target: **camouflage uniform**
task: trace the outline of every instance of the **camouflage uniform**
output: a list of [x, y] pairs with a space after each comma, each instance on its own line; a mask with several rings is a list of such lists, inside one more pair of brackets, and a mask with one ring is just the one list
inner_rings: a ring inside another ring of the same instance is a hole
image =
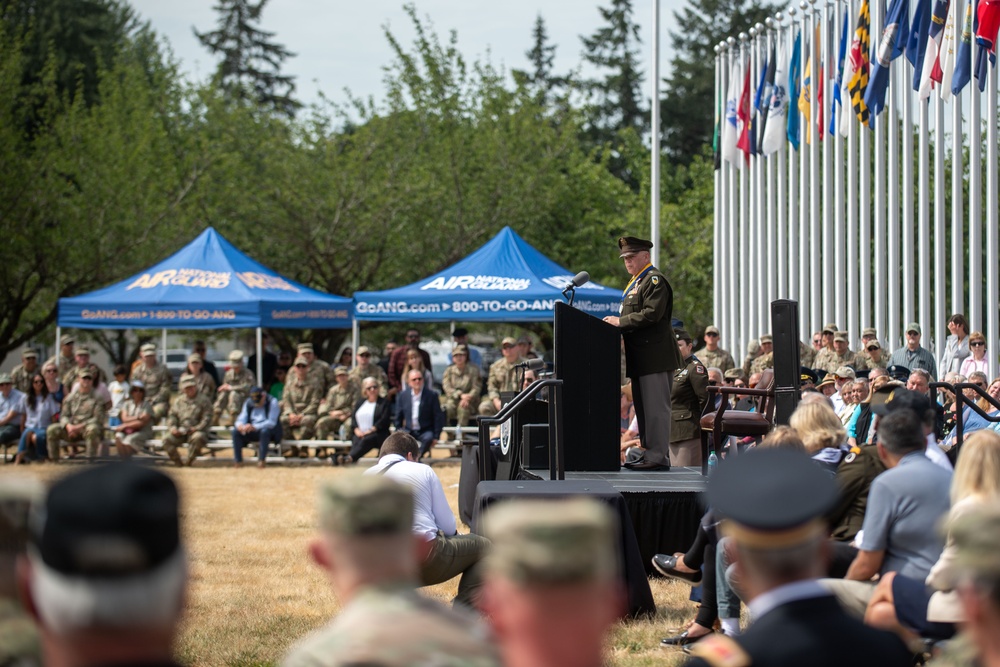
[[357, 366], [350, 370], [349, 375], [354, 385], [359, 388], [366, 377], [373, 377], [379, 385], [379, 396], [386, 397], [388, 389], [388, 377], [384, 370], [378, 364], [370, 363], [365, 367]]
[[[306, 382], [318, 388], [321, 396], [324, 396], [331, 386], [336, 384], [335, 378], [328, 364], [322, 360], [316, 359], [308, 366]], [[297, 374], [290, 370], [286, 379], [286, 387], [300, 384]]]
[[[412, 665], [433, 665], [441, 667], [500, 667], [499, 657], [489, 641], [487, 629], [472, 615], [448, 608], [416, 591], [412, 582], [396, 574], [362, 585], [332, 622], [296, 643], [282, 661], [283, 667], [345, 667], [349, 665], [378, 665], [382, 667], [408, 667]], [[364, 549], [401, 547], [412, 541], [413, 494], [409, 489], [381, 475], [342, 477], [322, 489], [319, 510], [321, 529], [335, 550], [341, 543], [356, 548], [344, 550], [344, 559], [363, 559]]]
[[32, 377], [36, 374], [41, 374], [42, 366], [36, 363], [36, 368], [31, 371], [26, 370], [23, 363], [17, 366], [12, 370], [11, 375], [13, 387], [26, 394], [31, 390]]
[[862, 369], [866, 368], [870, 370], [878, 368], [883, 369], [887, 369], [887, 358], [884, 353], [880, 355], [880, 360], [876, 362], [866, 350], [864, 353], [859, 353], [858, 355], [863, 364], [857, 368]]
[[92, 390], [85, 394], [79, 391], [68, 395], [62, 402], [59, 422], [51, 424], [46, 431], [49, 455], [52, 460], [57, 461], [60, 456], [60, 441], [70, 440], [65, 426], [86, 424], [83, 435], [77, 435], [73, 440], [84, 439], [86, 443], [88, 457], [97, 457], [103, 434], [103, 427], [106, 421], [106, 411], [103, 399]]
[[62, 375], [62, 383], [68, 392], [84, 370], [88, 370], [92, 373], [95, 387], [102, 383], [106, 384], [106, 377], [103, 371], [94, 363], [88, 363], [84, 368], [74, 365], [66, 374]]
[[[0, 490], [0, 506], [3, 510], [0, 514], [0, 561], [13, 564], [14, 557], [24, 554], [29, 534], [28, 523], [31, 506], [36, 503], [44, 503], [45, 488], [33, 479], [23, 479], [16, 476], [7, 476]], [[19, 605], [13, 585], [8, 592], [0, 592], [0, 665], [15, 667], [37, 667], [43, 664], [39, 635], [32, 617]], [[0, 577], [7, 579], [13, 584], [14, 570], [5, 565]]]
[[195, 377], [195, 380], [198, 391], [198, 395], [204, 396], [210, 403], [214, 402], [216, 398], [217, 389], [215, 381], [209, 373], [204, 370]]
[[720, 369], [723, 373], [727, 370], [735, 368], [735, 363], [731, 354], [720, 347], [713, 351], [703, 348], [696, 353], [698, 358], [703, 362], [706, 367], [710, 368], [714, 367]]
[[518, 383], [520, 374], [514, 366], [521, 361], [518, 357], [512, 364], [508, 362], [504, 357], [491, 364], [487, 384], [488, 397], [481, 401], [478, 411], [481, 416], [493, 416], [498, 412], [492, 399], [499, 399], [501, 392], [515, 392], [520, 390]]
[[223, 378], [222, 385], [229, 384], [231, 388], [229, 390], [219, 391], [214, 406], [214, 413], [216, 421], [224, 413], [234, 420], [236, 415], [241, 409], [249, 395], [250, 388], [256, 384], [255, 376], [250, 370], [241, 365], [239, 368], [233, 367], [226, 371]]
[[48, 359], [45, 363], [53, 363], [57, 365], [58, 372], [57, 373], [60, 379], [66, 375], [75, 365], [74, 357], [66, 357], [60, 354]]
[[[343, 388], [338, 384], [331, 387], [323, 400], [319, 403], [318, 414], [322, 416], [316, 421], [316, 437], [321, 440], [327, 439], [332, 435], [335, 439], [339, 439], [339, 432], [343, 424], [347, 428], [347, 433], [352, 433], [352, 418], [354, 407], [360, 397], [360, 392], [353, 382], [348, 381]], [[330, 411], [341, 410], [348, 416], [344, 419], [330, 416]], [[349, 434], [347, 439], [351, 439]]]
[[817, 351], [809, 345], [803, 342], [799, 341], [800, 359], [800, 364], [809, 368], [814, 368], [813, 363], [814, 363]]
[[153, 424], [157, 423], [167, 416], [170, 408], [170, 399], [172, 379], [169, 371], [164, 364], [158, 363], [152, 367], [148, 367], [145, 363], [141, 363], [133, 370], [130, 380], [140, 380], [144, 385], [146, 391], [145, 395], [153, 410]]
[[[833, 349], [827, 348], [823, 348], [816, 353], [813, 363], [812, 368], [826, 372], [832, 372], [837, 368], [844, 364], [832, 360], [837, 356]], [[829, 371], [825, 371], [828, 366], [831, 370]]]
[[[444, 371], [442, 383], [443, 389], [442, 395], [449, 422], [456, 420], [461, 427], [469, 424], [470, 420], [475, 417], [482, 386], [481, 373], [477, 366], [467, 363], [464, 370], [460, 370], [457, 365], [452, 364]], [[463, 409], [459, 407], [462, 394], [471, 394], [468, 408]]]
[[[280, 418], [284, 434], [290, 435], [292, 439], [301, 440], [312, 439], [318, 416], [318, 409], [323, 396], [320, 387], [314, 384], [286, 383], [282, 398], [280, 402], [282, 414]], [[299, 426], [294, 427], [290, 426], [289, 419], [291, 414], [303, 415]]]
[[181, 435], [168, 434], [163, 440], [163, 448], [171, 459], [178, 465], [183, 465], [182, 460], [176, 449], [182, 444], [187, 443], [188, 447], [187, 464], [191, 465], [197, 456], [199, 448], [208, 445], [208, 437], [213, 415], [212, 404], [203, 396], [196, 394], [193, 399], [183, 393], [178, 396], [170, 410], [168, 418], [168, 427], [172, 429], [176, 428], [181, 430]]
[[[763, 372], [766, 369], [770, 369], [774, 367], [773, 360], [773, 351], [757, 357], [752, 363], [750, 369], [751, 374]], [[701, 356], [699, 352], [699, 359]]]
[[[829, 373], [833, 373], [839, 368], [843, 366], [849, 366], [856, 369], [865, 368], [862, 356], [848, 349], [842, 354], [838, 354], [834, 351], [826, 350], [820, 352], [815, 363], [815, 368]], [[827, 352], [826, 356], [822, 352]]]
[[153, 409], [151, 403], [145, 399], [137, 405], [134, 400], [130, 397], [121, 404], [120, 416], [123, 422], [139, 417], [143, 413], [149, 414], [152, 419], [140, 430], [132, 433], [118, 432], [116, 436], [120, 438], [123, 443], [135, 449], [145, 449], [147, 441], [153, 437]]

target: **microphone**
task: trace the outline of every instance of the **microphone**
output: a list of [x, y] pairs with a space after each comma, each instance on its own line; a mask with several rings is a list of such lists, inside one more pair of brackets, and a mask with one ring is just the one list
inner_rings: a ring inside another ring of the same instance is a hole
[[535, 359], [530, 359], [515, 365], [514, 368], [524, 368], [530, 370], [537, 371], [545, 368], [546, 362], [540, 358], [533, 358]]
[[588, 271], [581, 271], [573, 277], [572, 281], [565, 286], [563, 293], [565, 293], [570, 290], [583, 285], [590, 281], [590, 277]]

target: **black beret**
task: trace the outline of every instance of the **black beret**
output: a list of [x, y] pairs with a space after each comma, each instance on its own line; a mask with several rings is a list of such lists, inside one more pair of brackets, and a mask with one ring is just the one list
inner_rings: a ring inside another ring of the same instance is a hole
[[173, 481], [166, 475], [153, 469], [131, 464], [108, 464], [64, 477], [53, 485], [46, 500], [43, 513], [33, 527], [34, 542], [44, 564], [65, 575], [99, 578], [125, 577], [152, 570], [176, 553], [180, 545], [178, 490]]
[[899, 387], [895, 387], [883, 403], [871, 404], [871, 411], [879, 415], [885, 415], [898, 410], [907, 409], [913, 411], [922, 421], [926, 417], [928, 412], [933, 408], [928, 396], [923, 393]]

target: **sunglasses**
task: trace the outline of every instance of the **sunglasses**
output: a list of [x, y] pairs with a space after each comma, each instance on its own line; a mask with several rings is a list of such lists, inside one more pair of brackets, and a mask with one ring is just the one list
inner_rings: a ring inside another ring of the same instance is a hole
[[977, 383], [972, 383], [976, 386], [985, 389], [986, 387], [985, 383], [979, 382], [975, 382]]
[[418, 377], [414, 377], [409, 379], [410, 382], [423, 382], [423, 378]]
[[881, 348], [877, 346], [873, 346], [869, 347], [866, 347], [867, 351], [872, 352], [878, 350], [882, 349]]
[[371, 356], [370, 353], [362, 353], [358, 356], [362, 357], [367, 358]]
[[705, 334], [706, 337], [719, 337], [719, 334], [710, 332]]
[[507, 344], [506, 344], [502, 346], [502, 349], [511, 349], [515, 347], [515, 345]]
[[367, 391], [377, 390], [379, 388], [376, 386], [368, 386], [370, 387], [365, 387], [364, 390]]
[[971, 342], [970, 343], [970, 347], [984, 347], [986, 342], [982, 341], [973, 341]]
[[307, 365], [305, 364], [296, 364], [295, 367], [298, 368], [307, 368]]
[[34, 384], [42, 384], [44, 381], [41, 379], [36, 379], [31, 382]]

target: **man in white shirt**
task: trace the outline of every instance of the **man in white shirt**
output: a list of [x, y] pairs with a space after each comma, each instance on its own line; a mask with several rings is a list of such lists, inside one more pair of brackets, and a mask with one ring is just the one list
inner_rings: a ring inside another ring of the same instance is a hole
[[455, 602], [473, 606], [474, 598], [482, 582], [478, 564], [490, 548], [490, 541], [483, 537], [473, 534], [458, 534], [456, 520], [448, 504], [440, 481], [431, 467], [418, 462], [420, 444], [408, 433], [397, 431], [387, 438], [380, 450], [378, 463], [367, 471], [366, 475], [383, 475], [412, 489], [414, 496], [414, 517], [413, 532], [427, 541], [428, 554], [421, 564], [420, 579], [423, 586], [441, 583], [462, 574]]
[[0, 444], [4, 444], [17, 442], [20, 437], [25, 410], [25, 394], [13, 387], [12, 376], [3, 372], [0, 376]]

